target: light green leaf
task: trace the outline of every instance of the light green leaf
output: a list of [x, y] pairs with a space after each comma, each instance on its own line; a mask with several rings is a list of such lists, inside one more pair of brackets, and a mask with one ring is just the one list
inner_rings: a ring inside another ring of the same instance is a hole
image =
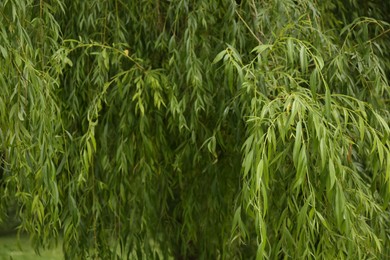
[[332, 159], [330, 159], [328, 163], [328, 167], [329, 173], [328, 177], [329, 181], [329, 185], [328, 190], [331, 190], [333, 187], [336, 181], [336, 173], [334, 163]]
[[213, 62], [213, 64], [218, 63], [221, 59], [222, 61], [222, 58], [226, 55], [227, 51], [225, 50], [224, 50], [219, 53], [217, 55], [214, 59]]
[[293, 152], [293, 160], [295, 165], [297, 166], [298, 164], [298, 159], [299, 153], [301, 149], [302, 141], [303, 143], [302, 136], [302, 122], [300, 121], [299, 120], [296, 126], [295, 138]]

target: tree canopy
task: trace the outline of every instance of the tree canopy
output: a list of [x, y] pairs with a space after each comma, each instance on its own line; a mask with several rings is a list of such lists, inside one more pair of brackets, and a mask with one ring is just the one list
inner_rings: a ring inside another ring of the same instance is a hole
[[21, 230], [29, 233], [37, 250], [53, 246], [60, 237], [66, 259], [237, 259], [382, 259], [390, 257], [390, 114], [390, 55], [390, 2], [375, 0], [258, 0], [142, 0], [138, 1], [4, 0], [0, 2], [0, 197], [0, 219], [6, 220], [7, 208], [16, 206]]

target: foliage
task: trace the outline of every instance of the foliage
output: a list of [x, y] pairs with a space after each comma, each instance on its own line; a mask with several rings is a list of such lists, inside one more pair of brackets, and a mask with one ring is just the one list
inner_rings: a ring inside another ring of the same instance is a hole
[[241, 259], [375, 259], [389, 257], [390, 235], [389, 219], [390, 181], [389, 77], [390, 69], [389, 5], [380, 1], [335, 0], [327, 1], [294, 0], [230, 1], [147, 0], [137, 1], [4, 0], [0, 4], [0, 81], [2, 88], [0, 95], [1, 210], [17, 203], [21, 229], [30, 234], [37, 249], [53, 246], [61, 234], [66, 259], [110, 258]]

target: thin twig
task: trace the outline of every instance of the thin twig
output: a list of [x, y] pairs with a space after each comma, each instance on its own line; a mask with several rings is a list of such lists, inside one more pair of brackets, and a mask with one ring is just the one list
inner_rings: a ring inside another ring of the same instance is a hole
[[245, 25], [250, 32], [253, 36], [259, 43], [259, 44], [263, 44], [262, 42], [256, 35], [249, 26], [246, 22], [238, 12], [239, 11], [235, 10], [236, 14], [238, 15], [240, 19]]

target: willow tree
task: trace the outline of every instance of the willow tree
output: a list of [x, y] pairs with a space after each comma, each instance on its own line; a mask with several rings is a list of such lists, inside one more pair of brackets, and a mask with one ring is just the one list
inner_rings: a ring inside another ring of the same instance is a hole
[[21, 230], [29, 234], [37, 250], [55, 245], [60, 237], [66, 259], [238, 259], [385, 259], [390, 255], [390, 155], [389, 102], [390, 48], [389, 3], [381, 1], [334, 0], [324, 1], [300, 0], [225, 1], [207, 0], [78, 1], [66, 0], [5, 0], [0, 3], [0, 90], [1, 218], [5, 221], [7, 208], [16, 208]]

